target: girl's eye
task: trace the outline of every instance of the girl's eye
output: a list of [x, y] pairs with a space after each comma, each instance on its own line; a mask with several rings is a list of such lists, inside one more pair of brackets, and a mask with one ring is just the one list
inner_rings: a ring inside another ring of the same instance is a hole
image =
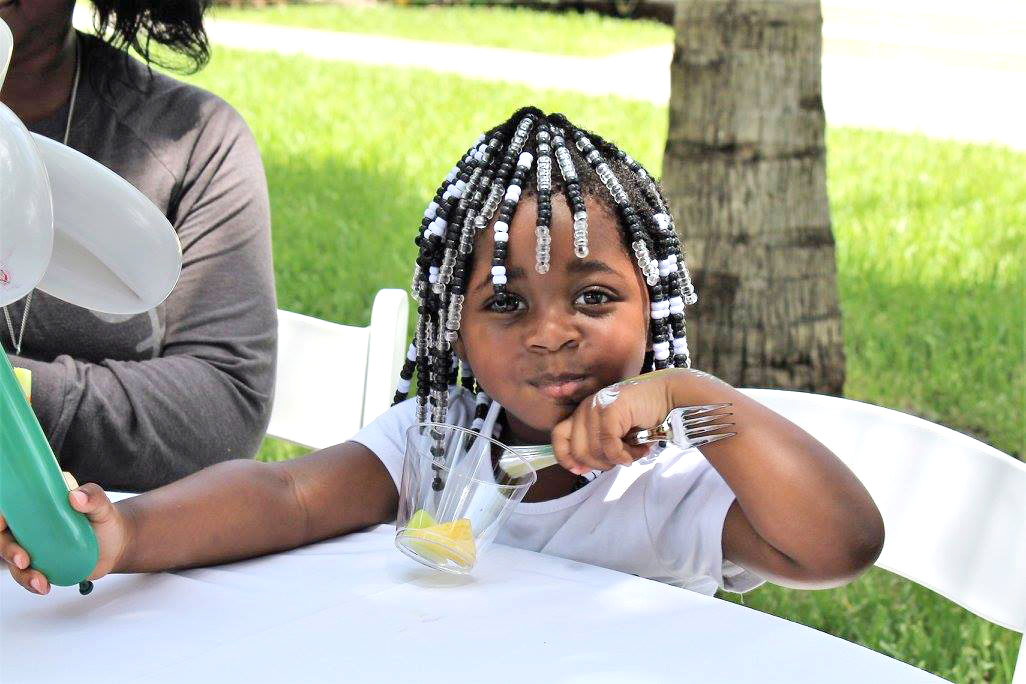
[[497, 297], [492, 299], [486, 304], [486, 310], [497, 313], [513, 313], [522, 310], [526, 308], [525, 304], [522, 299], [515, 295], [506, 293], [504, 301], [500, 302]]
[[592, 306], [607, 304], [613, 300], [610, 295], [600, 290], [587, 290], [579, 295], [575, 301], [575, 305]]

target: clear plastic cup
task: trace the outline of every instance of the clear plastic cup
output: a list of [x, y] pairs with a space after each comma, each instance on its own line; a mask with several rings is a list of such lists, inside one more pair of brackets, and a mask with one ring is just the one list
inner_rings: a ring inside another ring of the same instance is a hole
[[447, 573], [466, 574], [471, 570], [482, 553], [493, 540], [516, 504], [520, 502], [538, 477], [525, 461], [515, 469], [518, 475], [511, 475], [499, 466], [499, 459], [521, 458], [506, 446], [475, 431], [451, 425], [422, 422], [407, 429], [406, 451], [400, 489], [395, 544], [404, 554], [425, 565]]

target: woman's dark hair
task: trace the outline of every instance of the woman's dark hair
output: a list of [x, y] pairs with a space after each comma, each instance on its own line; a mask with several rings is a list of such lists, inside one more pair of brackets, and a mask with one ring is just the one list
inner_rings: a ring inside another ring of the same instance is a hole
[[697, 300], [667, 203], [659, 185], [643, 167], [616, 146], [558, 114], [548, 114], [527, 106], [481, 136], [456, 164], [438, 188], [419, 225], [415, 242], [419, 249], [411, 290], [418, 303], [418, 326], [398, 381], [395, 404], [406, 399], [417, 374], [417, 419], [445, 422], [449, 388], [458, 383], [478, 395], [473, 428], [479, 430], [490, 401], [474, 380], [472, 368], [456, 361], [451, 345], [457, 339], [476, 235], [491, 226], [495, 236], [491, 278], [498, 305], [505, 300], [509, 227], [521, 194], [537, 196], [536, 269], [540, 275], [548, 272], [552, 194], [563, 194], [572, 212], [574, 250], [579, 259], [588, 255], [587, 214], [584, 199], [590, 196], [602, 203], [617, 218], [625, 246], [647, 283], [651, 310], [649, 335], [651, 344], [642, 372], [669, 367], [690, 367], [683, 311]]
[[[94, 23], [96, 34], [118, 49], [132, 49], [148, 63], [189, 73], [197, 71], [205, 65], [209, 58], [209, 43], [202, 21], [205, 12], [211, 4], [211, 0], [141, 0], [92, 0], [95, 10]], [[163, 56], [154, 50], [159, 47], [168, 48], [171, 52], [186, 59], [186, 64]]]

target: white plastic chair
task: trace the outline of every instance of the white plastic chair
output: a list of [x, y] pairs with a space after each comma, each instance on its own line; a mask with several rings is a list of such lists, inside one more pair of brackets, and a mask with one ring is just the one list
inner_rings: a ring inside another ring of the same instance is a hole
[[[803, 428], [841, 458], [869, 490], [882, 514], [886, 529], [885, 545], [877, 565], [933, 590], [983, 618], [1020, 633], [1026, 631], [1026, 464], [971, 437], [919, 418], [859, 401], [791, 391], [743, 389], [744, 393]], [[1026, 684], [1026, 642], [1024, 638], [1012, 684]]]
[[343, 442], [390, 407], [394, 395], [395, 383], [405, 357], [408, 307], [407, 294], [401, 289], [383, 289], [375, 296], [369, 327], [347, 326], [282, 310], [278, 310], [278, 361], [274, 400], [267, 435], [315, 449]]

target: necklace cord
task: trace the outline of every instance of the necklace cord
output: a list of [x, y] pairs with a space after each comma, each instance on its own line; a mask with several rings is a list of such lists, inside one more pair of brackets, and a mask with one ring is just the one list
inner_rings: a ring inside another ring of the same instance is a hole
[[[75, 71], [69, 103], [69, 107], [62, 144], [68, 145], [73, 118], [81, 72], [81, 45], [76, 32], [75, 65]], [[3, 306], [4, 314], [15, 355], [20, 355], [30, 308], [34, 292], [34, 290], [27, 295], [21, 321], [19, 333], [15, 336], [14, 326], [7, 306]]]

